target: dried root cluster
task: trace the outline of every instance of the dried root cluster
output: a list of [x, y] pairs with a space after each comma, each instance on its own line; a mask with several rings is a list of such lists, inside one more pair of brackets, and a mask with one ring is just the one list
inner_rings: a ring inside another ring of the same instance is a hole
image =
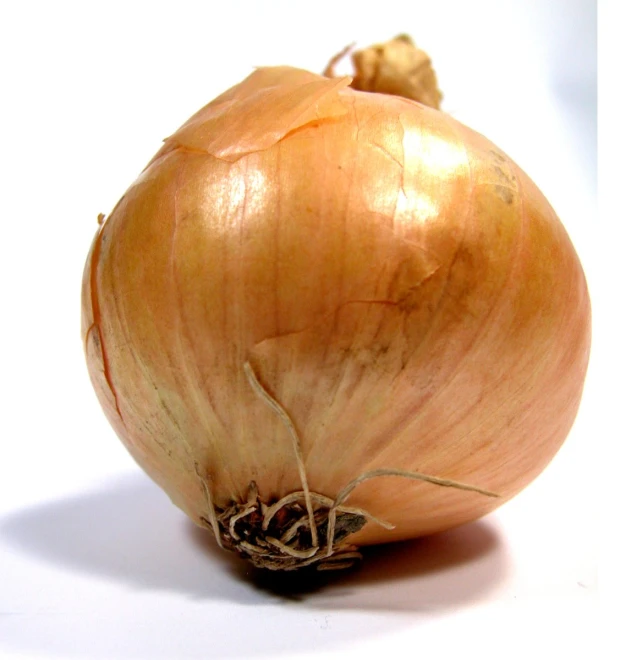
[[[356, 508], [342, 507], [334, 508], [334, 501], [316, 493], [309, 493], [313, 504], [314, 540], [311, 525], [311, 518], [304, 506], [305, 492], [293, 492], [270, 506], [260, 499], [255, 482], [249, 486], [246, 503], [233, 503], [227, 508], [216, 512], [216, 528], [212, 527], [210, 521], [203, 519], [213, 530], [224, 548], [235, 551], [259, 568], [289, 571], [313, 565], [319, 570], [345, 569], [352, 566], [362, 558], [356, 547], [345, 542], [348, 536], [358, 531], [366, 524], [369, 514]], [[330, 525], [330, 514], [333, 510], [335, 515]]]

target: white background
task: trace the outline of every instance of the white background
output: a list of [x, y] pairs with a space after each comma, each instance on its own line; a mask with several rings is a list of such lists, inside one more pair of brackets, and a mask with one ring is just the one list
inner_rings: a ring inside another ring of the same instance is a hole
[[[478, 659], [561, 657], [569, 652], [595, 658], [615, 657], [610, 647], [600, 650], [597, 562], [601, 530], [619, 514], [601, 512], [605, 479], [606, 447], [620, 439], [615, 413], [619, 388], [613, 374], [617, 336], [609, 310], [619, 279], [611, 280], [614, 217], [597, 210], [596, 3], [588, 0], [311, 2], [177, 2], [5, 2], [0, 10], [1, 123], [0, 198], [1, 337], [0, 570], [0, 658], [247, 658], [474, 657]], [[362, 47], [407, 31], [432, 55], [448, 112], [490, 137], [531, 175], [561, 216], [583, 261], [591, 290], [595, 322], [592, 359], [580, 414], [566, 444], [544, 474], [522, 494], [485, 520], [437, 537], [371, 551], [362, 570], [315, 589], [251, 579], [234, 557], [225, 556], [136, 468], [103, 417], [87, 377], [79, 334], [80, 276], [99, 212], [107, 213], [168, 134], [198, 108], [249, 73], [253, 65], [287, 64], [320, 71], [331, 55], [353, 40]], [[600, 141], [613, 170], [600, 171], [601, 193], [613, 208], [615, 158], [610, 136]], [[606, 2], [605, 23], [617, 22], [617, 3]]]

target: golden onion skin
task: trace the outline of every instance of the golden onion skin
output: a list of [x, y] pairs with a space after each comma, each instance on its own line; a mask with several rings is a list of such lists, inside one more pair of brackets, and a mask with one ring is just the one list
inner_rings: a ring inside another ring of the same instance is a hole
[[375, 468], [400, 468], [468, 483], [502, 494], [500, 499], [395, 477], [381, 477], [360, 484], [348, 502], [396, 525], [389, 531], [371, 522], [351, 538], [358, 545], [394, 541], [436, 532], [479, 518], [519, 492], [541, 472], [564, 442], [578, 410], [590, 348], [590, 306], [584, 274], [569, 237], [546, 199], [523, 171], [492, 143], [446, 114], [407, 100], [350, 90], [347, 79], [330, 80], [290, 68], [261, 69], [198, 113], [168, 140], [102, 225], [89, 254], [83, 279], [82, 330], [90, 377], [109, 421], [136, 461], [197, 524], [207, 515], [202, 475], [210, 481], [216, 506], [242, 501], [252, 480], [266, 501], [300, 489], [299, 474], [287, 429], [250, 387], [242, 366], [249, 359], [261, 382], [288, 412], [298, 431], [311, 490], [333, 498], [348, 481]]

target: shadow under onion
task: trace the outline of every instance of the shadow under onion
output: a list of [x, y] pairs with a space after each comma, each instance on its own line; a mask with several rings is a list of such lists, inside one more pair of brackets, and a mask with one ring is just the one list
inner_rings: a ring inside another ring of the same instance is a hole
[[363, 549], [364, 560], [358, 568], [342, 571], [318, 572], [312, 569], [296, 572], [278, 573], [258, 570], [232, 553], [219, 549], [209, 531], [194, 527], [168, 500], [164, 493], [142, 475], [133, 475], [114, 481], [100, 490], [24, 510], [5, 519], [0, 526], [3, 539], [44, 561], [142, 588], [172, 591], [198, 599], [216, 599], [245, 604], [253, 604], [293, 599], [310, 608], [329, 606], [339, 609], [398, 611], [440, 610], [477, 601], [500, 585], [507, 571], [507, 556], [499, 535], [489, 521], [480, 521], [427, 538]]
[[278, 572], [258, 569], [220, 549], [209, 532], [192, 525], [189, 531], [191, 538], [209, 557], [215, 554], [230, 555], [225, 568], [235, 579], [247, 582], [257, 590], [284, 600], [303, 602], [310, 605], [319, 598], [323, 606], [329, 604], [346, 609], [391, 610], [413, 610], [443, 609], [477, 600], [500, 584], [506, 573], [506, 561], [498, 532], [487, 521], [477, 521], [458, 528], [428, 537], [361, 549], [364, 560], [353, 569], [321, 572], [312, 567], [298, 571]]

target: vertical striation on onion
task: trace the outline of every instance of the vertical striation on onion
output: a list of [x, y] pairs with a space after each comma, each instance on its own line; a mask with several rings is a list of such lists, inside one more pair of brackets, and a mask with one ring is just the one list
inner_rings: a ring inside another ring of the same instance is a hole
[[219, 542], [266, 568], [288, 570], [315, 563], [321, 569], [347, 566], [358, 558], [357, 547], [433, 533], [479, 518], [519, 492], [541, 472], [567, 437], [580, 401], [590, 347], [590, 307], [585, 279], [575, 250], [549, 203], [523, 171], [492, 143], [444, 113], [408, 99], [351, 89], [351, 78], [325, 77], [288, 67], [262, 68], [200, 110], [169, 138], [99, 228], [88, 257], [83, 280], [82, 331], [91, 380], [108, 419], [136, 461], [197, 524], [212, 528]]

